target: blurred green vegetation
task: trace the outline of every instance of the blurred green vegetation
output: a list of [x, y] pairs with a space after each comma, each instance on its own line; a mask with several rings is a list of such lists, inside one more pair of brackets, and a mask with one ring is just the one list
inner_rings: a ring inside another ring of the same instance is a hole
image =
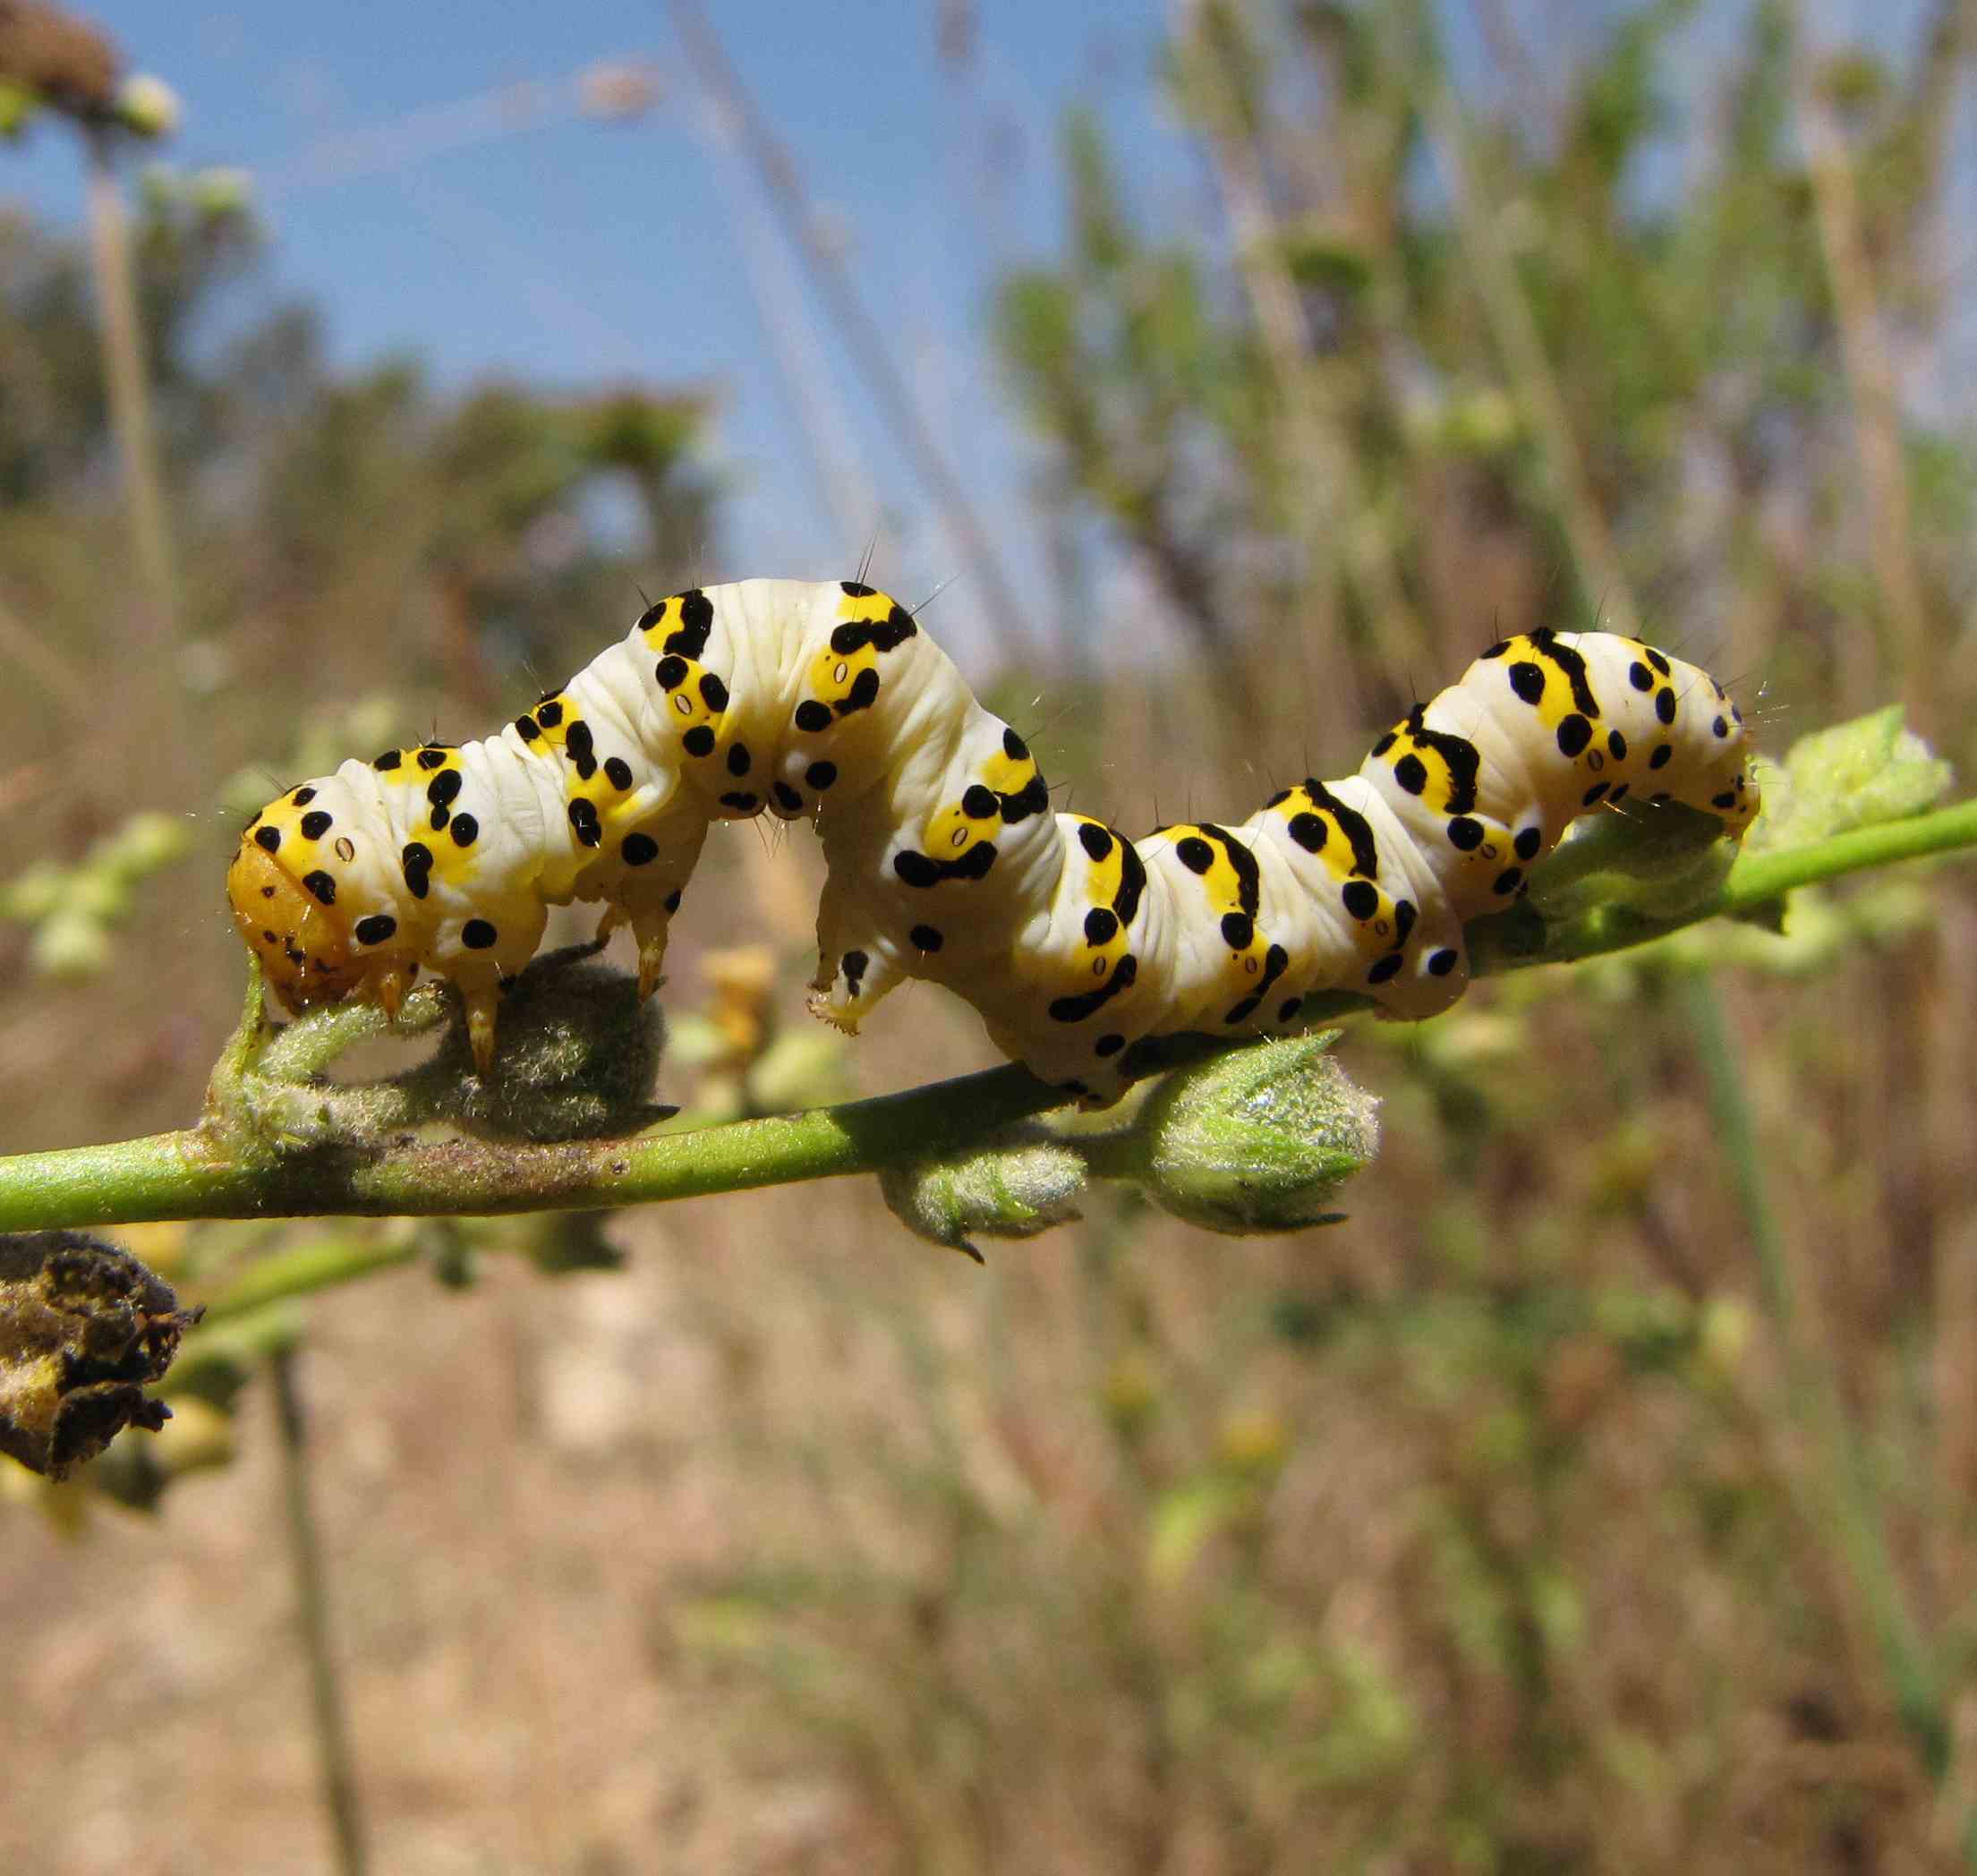
[[[447, 1480], [362, 1458], [413, 1422], [450, 1471], [484, 1433], [459, 1401], [503, 1400], [499, 1467], [567, 1548], [509, 1567], [499, 1503], [465, 1502], [452, 1536], [573, 1664], [617, 1581], [637, 1624], [568, 1705], [609, 1721], [601, 1764], [674, 1688], [723, 1769], [658, 1828], [778, 1867], [768, 1794], [819, 1777], [846, 1807], [814, 1867], [942, 1871], [1927, 1871], [1962, 1863], [1976, 1805], [1977, 1561], [1976, 899], [1949, 866], [1809, 898], [1789, 942], [1710, 930], [1580, 971], [1496, 982], [1418, 1030], [1358, 1028], [1342, 1047], [1385, 1098], [1382, 1159], [1348, 1190], [1342, 1230], [1214, 1243], [1112, 1190], [1080, 1225], [993, 1253], [987, 1275], [916, 1250], [865, 1191], [761, 1195], [612, 1226], [652, 1267], [517, 1291], [497, 1347], [434, 1352], [441, 1297], [370, 1316], [349, 1442], [368, 1519], [379, 1479]], [[1977, 760], [1976, 541], [1967, 326], [1969, 21], [1956, 4], [1840, 46], [1771, 0], [1669, 0], [1581, 9], [1261, 1], [1178, 6], [1155, 82], [1201, 157], [1197, 225], [1138, 200], [1093, 113], [1066, 125], [1064, 258], [1008, 279], [994, 312], [1000, 361], [1046, 453], [1039, 515], [1077, 592], [1121, 553], [1158, 605], [1087, 608], [1061, 670], [1006, 680], [1024, 707], [1049, 683], [1049, 767], [1129, 826], [1174, 802], [1247, 804], [1272, 766], [1340, 764], [1495, 635], [1535, 626], [1635, 625], [1733, 682], [1768, 747], [1895, 703], [1961, 775]], [[17, 217], [0, 229], [0, 1036], [1, 1147], [106, 1138], [183, 1121], [232, 1016], [240, 969], [217, 893], [243, 764], [276, 762], [261, 794], [364, 737], [484, 727], [519, 686], [588, 658], [640, 580], [665, 591], [715, 518], [693, 388], [432, 390], [413, 361], [337, 369], [310, 310], [269, 304], [251, 217], [235, 192], [159, 177], [138, 204], [145, 332], [186, 597], [181, 643], [138, 646], [83, 253]], [[722, 923], [771, 947], [706, 995], [691, 933], [677, 953], [665, 1098], [724, 1114], [800, 1098], [846, 1070], [838, 1053], [772, 1074], [806, 948], [798, 858], [733, 848], [720, 868]], [[305, 1317], [250, 1273], [267, 1256], [466, 1277], [493, 1249], [590, 1268], [604, 1249], [387, 1226], [207, 1228], [170, 1241], [187, 1293], [248, 1300], [187, 1344], [186, 1396], [220, 1413]], [[203, 858], [118, 880], [80, 986], [27, 974], [55, 888], [140, 808], [194, 814]], [[540, 1681], [507, 1696], [465, 1672], [442, 1728], [481, 1790], [509, 1777], [474, 1741], [539, 1717]], [[875, 1079], [946, 1072], [972, 1032], [932, 1002], [849, 1057]], [[617, 1417], [571, 1460], [525, 1379], [532, 1348], [559, 1387], [582, 1369]], [[1906, 746], [1892, 717], [1794, 783], [1868, 797]], [[158, 799], [152, 704], [168, 690], [192, 729], [183, 798]], [[648, 1867], [653, 1818], [596, 1810], [586, 1868]], [[183, 1455], [102, 1483], [142, 1503], [230, 1445], [193, 1414]], [[353, 1641], [353, 1676], [380, 1675], [405, 1637], [379, 1622]], [[411, 1780], [374, 1794], [381, 1834], [421, 1814]], [[412, 1565], [351, 1557], [351, 1607]], [[406, 1745], [376, 1711], [358, 1761]], [[45, 1750], [19, 1719], [0, 1757]]]

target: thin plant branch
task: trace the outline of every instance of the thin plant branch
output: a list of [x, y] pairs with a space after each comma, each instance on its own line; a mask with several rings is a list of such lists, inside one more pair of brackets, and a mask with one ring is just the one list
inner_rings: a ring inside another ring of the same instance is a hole
[[1842, 358], [1855, 415], [1854, 436], [1869, 505], [1867, 545], [1908, 697], [1925, 732], [1939, 728], [1933, 721], [1934, 686], [1915, 687], [1931, 660], [1928, 612], [1913, 550], [1913, 524], [1903, 447], [1899, 390], [1884, 337], [1849, 153], [1801, 43], [1794, 62], [1797, 116], [1805, 148], [1816, 223], [1839, 323]]
[[60, 701], [78, 723], [91, 721], [98, 712], [98, 701], [79, 667], [54, 644], [30, 628], [0, 595], [0, 653]]
[[[895, 1095], [669, 1135], [541, 1145], [471, 1138], [432, 1140], [406, 1135], [388, 1144], [283, 1148], [227, 1107], [226, 1092], [250, 1072], [260, 1041], [258, 983], [241, 1029], [220, 1057], [207, 1120], [194, 1129], [120, 1142], [0, 1158], [0, 1231], [213, 1217], [494, 1215], [628, 1206], [877, 1171], [891, 1164], [959, 1151], [1015, 1120], [1062, 1104], [1063, 1095], [1015, 1064]], [[1794, 888], [1898, 861], [1977, 847], [1977, 799], [1783, 850], [1740, 858], [1716, 895], [1683, 916], [1658, 918], [1608, 904], [1545, 931], [1541, 943], [1522, 950], [1504, 918], [1478, 920], [1469, 928], [1473, 964], [1478, 976], [1583, 959], [1632, 947], [1717, 916], [1752, 916]], [[1372, 1007], [1356, 993], [1328, 993], [1307, 999], [1306, 1018], [1319, 1024]], [[1240, 1042], [1180, 1036], [1166, 1052], [1175, 1066], [1221, 1053]]]

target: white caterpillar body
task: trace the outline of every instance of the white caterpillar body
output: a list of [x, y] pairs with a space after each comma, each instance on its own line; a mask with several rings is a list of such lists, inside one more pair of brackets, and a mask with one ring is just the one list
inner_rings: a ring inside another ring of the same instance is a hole
[[1467, 985], [1462, 921], [1514, 900], [1528, 872], [1578, 815], [1634, 793], [1707, 809], [1740, 835], [1759, 807], [1740, 713], [1707, 674], [1628, 638], [1540, 631], [1492, 646], [1451, 686], [1384, 736], [1354, 777], [1286, 789], [1240, 825], [1172, 825], [1133, 843], [1095, 820], [1051, 812], [1042, 773], [1019, 736], [977, 704], [950, 661], [894, 601], [859, 584], [755, 580], [669, 597], [575, 677], [487, 741], [389, 751], [285, 792], [250, 823], [228, 878], [235, 919], [282, 999], [295, 1010], [357, 993], [395, 1007], [422, 968], [459, 985], [481, 1071], [491, 1064], [499, 991], [539, 946], [550, 905], [597, 900], [635, 927], [644, 988], [656, 985], [669, 927], [712, 820], [815, 818], [828, 863], [813, 1008], [849, 1030], [902, 978], [943, 982], [978, 1008], [996, 1045], [1044, 1079], [1095, 1104], [1113, 1099], [1134, 1076], [1140, 1040], [1180, 1032], [1250, 1033], [1294, 1027], [1303, 996], [1317, 989], [1360, 989], [1408, 1018], [1444, 1009]]

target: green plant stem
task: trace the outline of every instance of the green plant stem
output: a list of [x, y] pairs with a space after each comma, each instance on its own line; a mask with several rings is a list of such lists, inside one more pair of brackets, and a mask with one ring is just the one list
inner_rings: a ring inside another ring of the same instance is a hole
[[[465, 1138], [283, 1150], [220, 1113], [191, 1131], [0, 1159], [0, 1232], [193, 1218], [354, 1215], [486, 1215], [625, 1206], [873, 1171], [896, 1161], [959, 1150], [1012, 1121], [1061, 1104], [1062, 1095], [1014, 1065], [875, 1099], [656, 1137], [542, 1146]], [[1750, 914], [1792, 888], [1907, 858], [1977, 846], [1977, 800], [1786, 850], [1739, 859], [1716, 898], [1683, 917], [1654, 920], [1612, 906], [1546, 933], [1539, 947], [1513, 952], [1494, 932], [1504, 920], [1477, 920], [1470, 934], [1478, 975], [1582, 959], [1642, 942], [1718, 914]], [[1307, 1019], [1321, 1023], [1371, 1007], [1360, 995], [1330, 992], [1307, 1000]], [[1236, 1045], [1203, 1037], [1178, 1037], [1166, 1053], [1177, 1065]], [[242, 1070], [251, 1053], [252, 1018], [223, 1055], [217, 1082]]]
[[288, 1297], [309, 1294], [415, 1260], [421, 1253], [421, 1245], [408, 1238], [382, 1243], [371, 1237], [311, 1237], [306, 1242], [284, 1248], [278, 1254], [259, 1259], [204, 1305], [203, 1326], [245, 1316]]
[[1742, 856], [1732, 869], [1720, 900], [1704, 914], [1745, 915], [1796, 887], [1907, 859], [1949, 852], [1977, 844], [1977, 797], [1918, 815], [1862, 828], [1797, 847]]
[[1469, 932], [1473, 972], [1479, 976], [1543, 964], [1574, 962], [1642, 944], [1714, 917], [1751, 917], [1796, 888], [1914, 858], [1945, 854], [1977, 846], [1977, 798], [1922, 814], [1852, 831], [1801, 846], [1740, 856], [1716, 896], [1682, 916], [1657, 918], [1621, 904], [1601, 905], [1579, 917], [1546, 927], [1541, 948], [1534, 951], [1514, 950], [1510, 940], [1519, 928], [1513, 917], [1478, 920]]
[[1832, 1537], [1865, 1612], [1902, 1719], [1933, 1780], [1940, 1786], [1949, 1769], [1952, 1731], [1943, 1683], [1936, 1661], [1910, 1609], [1888, 1543], [1885, 1524], [1865, 1456], [1825, 1363], [1807, 1342], [1788, 1252], [1768, 1191], [1764, 1162], [1735, 1045], [1713, 978], [1697, 970], [1685, 976], [1682, 989], [1722, 1152], [1757, 1260], [1760, 1295], [1782, 1354], [1789, 1419], [1809, 1434], [1815, 1467], [1813, 1523]]
[[894, 1096], [657, 1138], [538, 1145], [464, 1139], [422, 1141], [368, 1152], [337, 1150], [282, 1155], [244, 1146], [231, 1150], [209, 1127], [106, 1146], [21, 1155], [0, 1161], [0, 1230], [36, 1229], [38, 1218], [86, 1219], [101, 1225], [160, 1219], [316, 1215], [485, 1215], [628, 1205], [871, 1171], [895, 1159], [944, 1150], [1024, 1115], [1062, 1104], [1063, 1096], [1019, 1069], [1007, 1067]]

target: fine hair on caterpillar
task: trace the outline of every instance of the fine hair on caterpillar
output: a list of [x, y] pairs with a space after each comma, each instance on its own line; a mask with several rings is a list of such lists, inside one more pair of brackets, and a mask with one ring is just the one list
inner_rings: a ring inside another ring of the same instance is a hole
[[641, 991], [657, 986], [669, 928], [712, 821], [814, 819], [827, 861], [811, 1008], [849, 1031], [902, 979], [940, 982], [973, 1003], [1000, 1049], [1088, 1105], [1112, 1102], [1145, 1064], [1149, 1039], [1189, 1031], [1240, 1036], [1292, 1028], [1310, 992], [1359, 990], [1395, 1016], [1424, 1018], [1453, 1003], [1469, 981], [1462, 923], [1521, 896], [1528, 874], [1578, 816], [1629, 797], [1674, 801], [1713, 814], [1740, 837], [1760, 806], [1742, 713], [1707, 673], [1630, 637], [1538, 630], [1492, 644], [1454, 683], [1387, 730], [1353, 776], [1283, 788], [1241, 823], [1175, 823], [1132, 841], [1094, 817], [1055, 812], [1024, 738], [977, 703], [952, 663], [901, 605], [862, 583], [758, 579], [677, 593], [648, 607], [626, 635], [489, 739], [389, 750], [285, 791], [248, 824], [227, 880], [235, 921], [279, 999], [294, 1011], [356, 996], [395, 1010], [422, 969], [458, 986], [479, 1070], [491, 1070], [501, 989], [538, 948], [550, 905], [601, 902], [604, 931], [627, 922], [637, 938]]

